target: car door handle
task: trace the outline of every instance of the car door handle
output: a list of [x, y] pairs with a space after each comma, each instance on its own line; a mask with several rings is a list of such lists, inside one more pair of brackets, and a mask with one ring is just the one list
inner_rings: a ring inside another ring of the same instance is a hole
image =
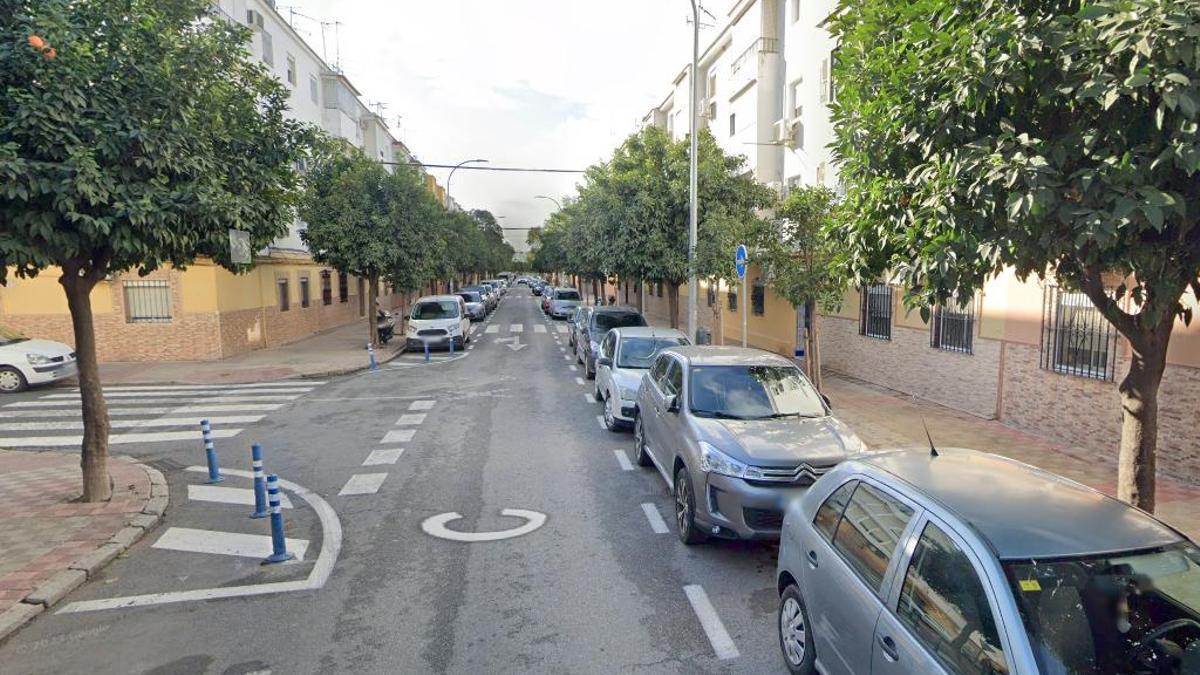
[[894, 640], [889, 636], [880, 635], [878, 639], [882, 651], [885, 657], [891, 662], [897, 662], [899, 659], [899, 655]]
[[810, 567], [814, 569], [818, 568], [818, 560], [817, 555], [814, 550], [810, 550], [807, 552], [807, 556]]

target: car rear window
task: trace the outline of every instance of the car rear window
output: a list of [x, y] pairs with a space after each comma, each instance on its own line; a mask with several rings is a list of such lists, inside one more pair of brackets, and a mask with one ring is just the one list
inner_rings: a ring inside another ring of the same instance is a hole
[[618, 362], [618, 368], [649, 369], [655, 355], [663, 349], [687, 343], [683, 338], [668, 338], [634, 337], [621, 340]]
[[580, 294], [574, 290], [568, 290], [566, 291], [557, 291], [555, 295], [555, 299], [580, 301]]
[[638, 327], [647, 326], [645, 319], [641, 314], [631, 312], [619, 313], [600, 312], [593, 315], [595, 327], [598, 331], [604, 333], [613, 328], [628, 327]]

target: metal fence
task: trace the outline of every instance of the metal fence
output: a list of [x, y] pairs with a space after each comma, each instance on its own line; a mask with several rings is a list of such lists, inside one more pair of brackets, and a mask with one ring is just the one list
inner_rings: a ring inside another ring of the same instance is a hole
[[887, 284], [875, 284], [861, 288], [860, 297], [860, 334], [869, 337], [887, 340], [891, 340], [892, 314], [893, 301], [892, 288]]
[[1051, 286], [1044, 290], [1043, 331], [1041, 349], [1041, 367], [1047, 370], [1090, 378], [1110, 381], [1114, 379], [1117, 332], [1086, 295], [1077, 291], [1067, 291]]
[[169, 280], [131, 280], [122, 282], [125, 305], [126, 323], [163, 323], [170, 322], [172, 318], [171, 307], [171, 292]]
[[974, 309], [969, 303], [966, 306], [956, 307], [939, 306], [935, 308], [931, 323], [931, 346], [938, 349], [973, 354]]

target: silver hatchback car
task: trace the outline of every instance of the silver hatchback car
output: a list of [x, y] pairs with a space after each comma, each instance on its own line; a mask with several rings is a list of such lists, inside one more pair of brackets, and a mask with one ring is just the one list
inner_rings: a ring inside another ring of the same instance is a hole
[[780, 544], [777, 581], [781, 596], [778, 625], [784, 661], [793, 673], [938, 675], [948, 673], [988, 675], [1200, 674], [1200, 548], [1176, 531], [1143, 512], [1082, 485], [1007, 458], [961, 449], [880, 452], [840, 464], [788, 508]]
[[680, 539], [687, 544], [699, 543], [709, 536], [748, 539], [777, 539], [786, 507], [820, 476], [851, 455], [866, 450], [860, 439], [830, 413], [829, 404], [790, 360], [762, 350], [731, 347], [689, 347], [662, 349], [639, 386], [634, 433], [636, 459], [641, 466], [655, 465], [675, 496], [675, 513]]

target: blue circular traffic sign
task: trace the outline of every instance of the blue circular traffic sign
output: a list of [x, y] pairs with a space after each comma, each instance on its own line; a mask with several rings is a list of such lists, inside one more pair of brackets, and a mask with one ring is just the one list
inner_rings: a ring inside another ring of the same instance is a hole
[[743, 279], [746, 273], [748, 256], [747, 250], [744, 244], [739, 244], [736, 250], [735, 257], [735, 267], [738, 278]]

